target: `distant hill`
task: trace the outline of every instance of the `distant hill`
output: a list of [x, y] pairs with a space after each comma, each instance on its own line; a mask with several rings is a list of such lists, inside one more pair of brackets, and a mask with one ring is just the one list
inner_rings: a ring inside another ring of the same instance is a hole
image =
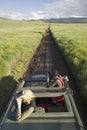
[[43, 21], [48, 22], [53, 22], [66, 23], [87, 23], [87, 18], [77, 18], [73, 17], [71, 18], [56, 18], [58, 19], [54, 18], [48, 19], [43, 19]]
[[[28, 20], [19, 20], [22, 21], [42, 21], [47, 22], [58, 23], [56, 22], [61, 23], [87, 23], [87, 17], [70, 17], [68, 18], [55, 18], [45, 19], [33, 20], [34, 19]], [[0, 17], [0, 19], [5, 20], [11, 20], [13, 19], [5, 18]]]

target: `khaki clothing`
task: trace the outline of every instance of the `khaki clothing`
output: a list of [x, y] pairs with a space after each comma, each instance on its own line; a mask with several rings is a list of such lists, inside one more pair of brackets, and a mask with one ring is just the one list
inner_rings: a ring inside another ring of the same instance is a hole
[[26, 103], [25, 105], [22, 101], [21, 108], [17, 108], [16, 113], [16, 119], [17, 121], [21, 121], [25, 119], [30, 116], [30, 115], [34, 110], [35, 112], [35, 108], [36, 106], [35, 101], [31, 101], [31, 103], [26, 105]]

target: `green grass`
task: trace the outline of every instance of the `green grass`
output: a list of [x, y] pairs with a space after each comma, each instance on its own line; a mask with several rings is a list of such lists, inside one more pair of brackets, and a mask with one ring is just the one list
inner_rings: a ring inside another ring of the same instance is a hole
[[[19, 77], [20, 74], [24, 68], [26, 64], [26, 63], [32, 56], [35, 50], [39, 44], [41, 39], [44, 34], [46, 29], [47, 29], [48, 25], [49, 24], [39, 21], [16, 21], [10, 20], [0, 19], [0, 76], [1, 80], [0, 87], [2, 88], [2, 92], [0, 92], [0, 101], [3, 98], [7, 91], [9, 92], [13, 85]], [[15, 79], [13, 80], [9, 80], [8, 76], [13, 77], [9, 79]], [[6, 81], [7, 78], [9, 83], [10, 81], [10, 84], [9, 85]], [[4, 84], [2, 84], [2, 82], [3, 80]]]
[[[46, 28], [47, 28], [47, 24], [43, 23], [44, 22], [28, 21], [16, 21], [0, 19], [0, 61], [2, 61], [2, 65], [1, 63], [0, 67], [2, 71], [0, 74], [0, 77], [7, 75], [9, 75], [10, 69], [10, 64], [19, 57], [21, 56], [19, 55], [25, 55], [27, 60], [29, 59], [27, 58], [31, 56], [38, 45]], [[18, 78], [17, 75], [16, 78]], [[4, 69], [3, 66], [3, 65], [4, 65]], [[3, 64], [5, 64], [7, 65], [5, 65]], [[21, 72], [21, 69], [20, 70]]]
[[[62, 51], [65, 58], [70, 67], [71, 70], [76, 80], [79, 87], [80, 91], [85, 99], [87, 105], [87, 24], [51, 24], [51, 28], [56, 41], [61, 50]], [[83, 94], [84, 93], [86, 94]]]
[[[16, 21], [10, 20], [0, 19], [0, 77], [1, 79], [0, 84], [0, 88], [3, 87], [2, 92], [0, 90], [0, 100], [2, 100], [3, 96], [8, 92], [9, 92], [13, 85], [19, 77], [20, 74], [24, 67], [25, 67], [26, 63], [32, 56], [36, 48], [39, 44], [41, 39], [45, 32], [49, 24], [50, 23], [46, 23], [39, 21]], [[70, 67], [72, 72], [76, 79], [80, 90], [83, 95], [83, 98], [85, 98], [87, 102], [87, 88], [86, 90], [87, 82], [87, 36], [87, 24], [65, 24], [51, 23], [51, 29], [55, 38], [56, 41], [68, 63]], [[9, 78], [10, 75], [10, 80]]]

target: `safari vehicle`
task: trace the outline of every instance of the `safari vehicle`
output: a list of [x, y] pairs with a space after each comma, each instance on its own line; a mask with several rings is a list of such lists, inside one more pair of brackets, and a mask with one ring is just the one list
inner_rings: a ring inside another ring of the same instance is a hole
[[[73, 96], [71, 90], [68, 88], [63, 89], [53, 88], [51, 89], [46, 87], [46, 77], [43, 75], [35, 75], [30, 78], [25, 78], [20, 80], [20, 84], [18, 85], [18, 89], [15, 91], [8, 104], [7, 107], [6, 111], [3, 114], [0, 125], [1, 126], [1, 130], [29, 130], [27, 129], [36, 130], [74, 130], [85, 130], [83, 126], [83, 124], [81, 120], [75, 104]], [[36, 97], [35, 101], [36, 103], [36, 110], [26, 119], [20, 123], [17, 122], [13, 120], [10, 116], [11, 114], [14, 110], [14, 106], [15, 94], [21, 91], [26, 89], [31, 89], [34, 93]]]
[[[39, 90], [42, 89], [46, 90], [47, 88], [46, 89], [47, 85], [47, 78], [45, 74], [41, 73], [42, 74], [36, 74], [32, 75], [29, 79], [28, 77], [22, 78], [21, 77], [20, 82], [18, 86], [18, 90], [23, 87], [27, 87], [25, 88], [29, 87], [34, 90], [34, 89], [38, 90], [37, 89]], [[69, 80], [67, 76], [65, 76], [67, 75], [63, 76], [63, 78], [65, 85], [63, 88], [61, 87], [62, 88], [57, 87], [59, 88], [53, 88], [56, 90], [60, 89], [63, 89], [69, 86], [68, 83]], [[51, 90], [50, 87], [49, 89]], [[53, 89], [52, 88], [52, 90], [53, 90]]]

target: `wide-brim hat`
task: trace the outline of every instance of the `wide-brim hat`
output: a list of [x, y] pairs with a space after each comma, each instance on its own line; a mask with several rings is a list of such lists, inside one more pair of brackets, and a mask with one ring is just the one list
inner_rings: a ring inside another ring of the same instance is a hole
[[34, 98], [35, 97], [34, 93], [30, 90], [23, 90], [20, 96], [20, 98], [28, 98], [26, 99], [30, 98]]

